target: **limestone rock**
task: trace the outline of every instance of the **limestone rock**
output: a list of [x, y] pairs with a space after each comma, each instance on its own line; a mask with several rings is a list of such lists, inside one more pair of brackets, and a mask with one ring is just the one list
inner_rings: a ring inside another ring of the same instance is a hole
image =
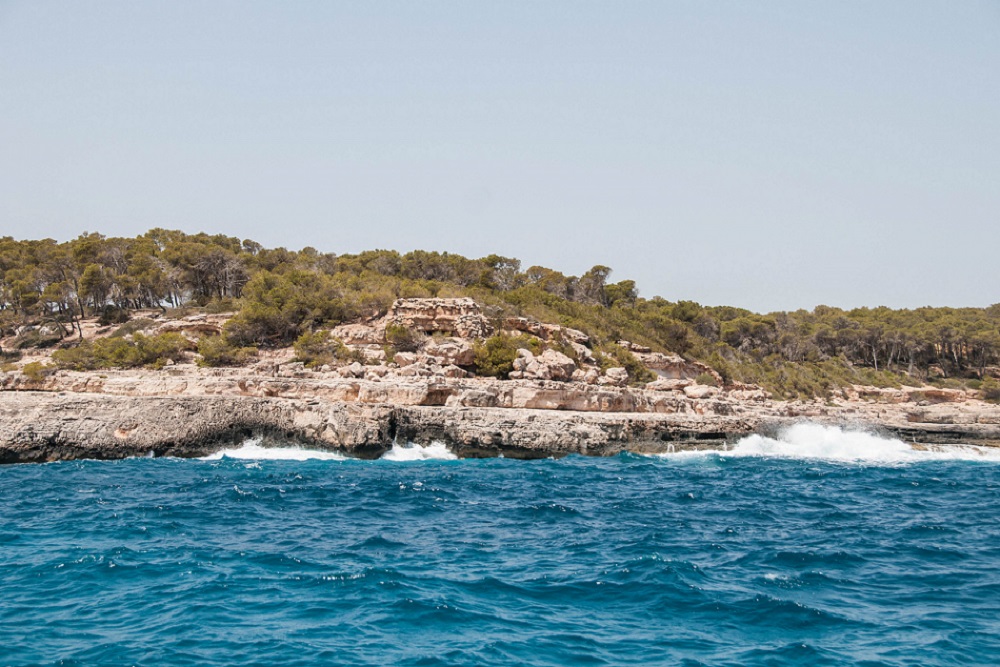
[[480, 338], [489, 335], [492, 329], [478, 304], [470, 298], [412, 298], [397, 300], [390, 309], [387, 320], [410, 329], [427, 333], [439, 332], [464, 338]]
[[552, 349], [547, 349], [537, 358], [538, 362], [547, 366], [549, 375], [552, 379], [565, 381], [569, 380], [576, 369], [576, 365], [574, 361], [564, 354]]
[[694, 382], [690, 380], [672, 379], [661, 378], [645, 384], [645, 389], [653, 391], [682, 391]]
[[589, 336], [583, 332], [575, 329], [552, 324], [543, 323], [523, 317], [515, 317], [504, 320], [504, 327], [511, 331], [517, 331], [531, 334], [546, 341], [555, 340], [563, 340], [571, 343], [575, 343], [585, 346], [590, 344]]
[[415, 353], [407, 352], [399, 352], [394, 355], [393, 361], [401, 367], [409, 366], [417, 362], [417, 356]]
[[442, 340], [437, 340], [430, 338], [421, 346], [420, 353], [426, 359], [443, 365], [472, 366], [474, 362], [474, 350], [472, 345], [469, 341], [458, 338], [449, 338]]
[[629, 376], [627, 371], [625, 368], [617, 367], [613, 367], [607, 369], [602, 380], [606, 380], [601, 384], [608, 384], [612, 386], [623, 386], [627, 385]]
[[340, 340], [347, 345], [377, 345], [383, 342], [384, 336], [384, 327], [381, 331], [376, 327], [358, 323], [344, 324], [334, 327], [331, 332], [331, 336]]
[[626, 340], [618, 340], [617, 344], [630, 352], [638, 354], [647, 354], [652, 352], [651, 348], [633, 343]]
[[396, 372], [397, 375], [403, 377], [428, 377], [433, 374], [429, 367], [424, 364], [418, 363], [413, 363], [399, 368]]
[[716, 387], [705, 385], [692, 384], [683, 388], [683, 392], [688, 398], [697, 399], [703, 399], [712, 397], [718, 394], [720, 390]]

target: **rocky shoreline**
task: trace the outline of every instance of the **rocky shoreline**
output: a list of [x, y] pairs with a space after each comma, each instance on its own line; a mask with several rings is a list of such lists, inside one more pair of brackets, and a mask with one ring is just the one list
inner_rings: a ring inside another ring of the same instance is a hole
[[[891, 389], [857, 386], [836, 389], [828, 400], [776, 401], [760, 386], [727, 382], [709, 366], [622, 340], [616, 343], [653, 381], [636, 381], [625, 368], [600, 366], [583, 331], [517, 317], [504, 320], [501, 330], [536, 351], [519, 348], [505, 379], [474, 374], [476, 343], [496, 328], [472, 299], [398, 299], [385, 317], [372, 322], [343, 324], [320, 336], [325, 344], [336, 340], [348, 358], [305, 364], [292, 349], [258, 350], [252, 362], [236, 368], [207, 368], [193, 351], [164, 362], [164, 369], [65, 371], [46, 349], [26, 350], [18, 362], [0, 371], [0, 463], [35, 462], [82, 458], [112, 459], [134, 456], [204, 456], [257, 436], [273, 443], [291, 442], [362, 458], [378, 458], [396, 443], [444, 443], [460, 457], [536, 458], [574, 454], [606, 456], [622, 452], [655, 453], [721, 446], [754, 432], [772, 432], [802, 420], [881, 431], [914, 443], [1000, 445], [1000, 406], [980, 400], [976, 392], [927, 386]], [[136, 331], [185, 336], [192, 346], [203, 337], [219, 336], [231, 314], [199, 314], [171, 320], [149, 311], [129, 324]], [[89, 319], [80, 325], [80, 335], [90, 342], [124, 332]], [[393, 350], [390, 328], [406, 332], [414, 351]]]
[[572, 454], [607, 456], [622, 452], [657, 453], [721, 446], [753, 432], [771, 432], [801, 420], [878, 430], [914, 443], [1000, 446], [1000, 407], [973, 399], [960, 392], [926, 393], [871, 389], [857, 399], [833, 403], [775, 401], [738, 387], [697, 398], [679, 392], [522, 380], [413, 378], [373, 381], [312, 372], [303, 377], [260, 376], [240, 371], [190, 368], [165, 371], [58, 372], [37, 382], [13, 373], [0, 378], [0, 463], [37, 462], [86, 458], [111, 459], [140, 456], [201, 457], [257, 436], [272, 444], [293, 443], [367, 459], [380, 457], [396, 443], [443, 442], [460, 457], [542, 458]]

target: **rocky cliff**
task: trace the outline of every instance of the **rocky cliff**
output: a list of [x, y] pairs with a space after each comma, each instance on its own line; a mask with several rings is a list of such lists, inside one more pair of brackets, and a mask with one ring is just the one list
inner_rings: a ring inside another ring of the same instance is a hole
[[[719, 445], [743, 435], [803, 419], [881, 429], [916, 442], [1000, 444], [1000, 407], [977, 400], [973, 392], [930, 387], [895, 389], [857, 387], [840, 390], [830, 401], [777, 402], [758, 386], [727, 383], [708, 366], [622, 340], [617, 343], [657, 377], [643, 386], [627, 386], [632, 379], [626, 369], [597, 364], [588, 335], [575, 329], [521, 318], [488, 319], [472, 299], [399, 299], [383, 319], [340, 325], [329, 334], [348, 347], [353, 358], [313, 369], [293, 360], [291, 350], [262, 351], [256, 362], [240, 369], [199, 368], [191, 352], [186, 363], [174, 363], [161, 370], [106, 370], [82, 373], [55, 369], [45, 351], [32, 352], [0, 374], [0, 462], [136, 456], [202, 456], [256, 435], [272, 441], [292, 441], [364, 458], [378, 457], [397, 441], [444, 442], [461, 456], [546, 457], [570, 454], [611, 455], [623, 451], [650, 453]], [[508, 380], [473, 376], [474, 342], [498, 327], [537, 350], [518, 349]], [[153, 314], [132, 324], [156, 332], [177, 332], [192, 339], [217, 334], [229, 315], [197, 315], [169, 321]], [[386, 329], [390, 325], [418, 332], [413, 351], [396, 350], [388, 361]], [[93, 336], [113, 336], [111, 327], [91, 331]]]
[[374, 381], [339, 378], [251, 377], [235, 373], [191, 369], [170, 374], [148, 371], [97, 374], [60, 372], [36, 383], [9, 373], [0, 387], [0, 456], [3, 463], [84, 458], [119, 458], [131, 456], [203, 456], [255, 436], [274, 442], [295, 442], [363, 458], [377, 458], [397, 442], [444, 442], [460, 456], [530, 458], [577, 454], [604, 456], [621, 452], [656, 453], [719, 445], [752, 432], [775, 429], [801, 419], [879, 429], [916, 442], [1000, 444], [1000, 408], [951, 394], [936, 399], [888, 392], [878, 400], [855, 400], [836, 405], [776, 402], [735, 390], [699, 397], [683, 393], [593, 386], [580, 383], [512, 382], [426, 378]]

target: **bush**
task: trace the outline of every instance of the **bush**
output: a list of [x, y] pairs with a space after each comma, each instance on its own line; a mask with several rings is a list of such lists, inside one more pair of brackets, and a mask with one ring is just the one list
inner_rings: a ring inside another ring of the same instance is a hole
[[603, 372], [612, 367], [622, 367], [628, 372], [630, 384], [643, 384], [655, 379], [656, 375], [642, 364], [630, 351], [613, 343], [600, 346], [595, 353], [595, 358], [598, 362]]
[[505, 334], [498, 334], [479, 342], [474, 345], [474, 363], [477, 375], [506, 379], [513, 368], [513, 362], [516, 358], [519, 345], [513, 337]]
[[1000, 402], [1000, 383], [995, 378], [987, 376], [982, 382], [979, 391], [983, 400], [996, 403]]
[[386, 326], [385, 336], [387, 342], [394, 352], [413, 352], [417, 350], [422, 342], [423, 336], [419, 333], [400, 325], [391, 323]]
[[239, 347], [231, 345], [223, 336], [213, 336], [204, 336], [198, 341], [197, 352], [202, 356], [198, 361], [198, 365], [204, 367], [217, 367], [240, 366], [244, 365], [256, 356], [257, 350], [252, 347]]
[[513, 363], [517, 356], [517, 350], [521, 348], [528, 349], [537, 354], [541, 352], [542, 344], [538, 338], [523, 335], [513, 336], [501, 333], [476, 343], [474, 347], [474, 365], [478, 375], [506, 379], [513, 368]]
[[718, 381], [714, 375], [707, 373], [701, 373], [695, 378], [695, 382], [701, 385], [716, 386], [718, 385]]
[[75, 347], [57, 350], [52, 355], [52, 360], [59, 368], [78, 371], [92, 370], [98, 368], [98, 362], [93, 349], [93, 345], [88, 341], [84, 341]]
[[125, 337], [148, 329], [158, 324], [155, 320], [148, 318], [138, 318], [127, 322], [110, 334], [111, 337]]
[[302, 333], [317, 324], [338, 323], [356, 315], [347, 306], [330, 278], [326, 275], [299, 271], [277, 274], [264, 271], [253, 277], [244, 288], [241, 311], [225, 325], [224, 333], [229, 343], [236, 346], [283, 346], [293, 341]]
[[22, 372], [31, 382], [40, 382], [42, 381], [55, 370], [55, 367], [44, 364], [36, 361], [37, 362], [30, 362], [23, 367]]
[[128, 310], [117, 306], [107, 305], [102, 309], [98, 318], [98, 324], [101, 326], [109, 326], [113, 324], [125, 324], [130, 318]]
[[302, 362], [308, 367], [313, 368], [327, 364], [331, 364], [338, 359], [353, 359], [357, 357], [338, 339], [332, 338], [329, 331], [317, 331], [312, 333], [304, 333], [294, 342], [294, 348], [296, 355], [296, 361]]
[[30, 348], [43, 348], [50, 347], [58, 343], [62, 339], [58, 334], [44, 333], [38, 328], [25, 332], [18, 336], [12, 341], [11, 346], [14, 350], [22, 350]]
[[137, 333], [131, 339], [112, 337], [99, 339], [93, 343], [83, 342], [78, 347], [55, 351], [52, 356], [54, 362], [61, 368], [76, 370], [92, 370], [96, 368], [124, 368], [147, 367], [162, 368], [168, 360], [176, 362], [182, 360], [184, 352], [193, 348], [191, 342], [178, 333], [166, 333], [154, 336], [147, 336]]

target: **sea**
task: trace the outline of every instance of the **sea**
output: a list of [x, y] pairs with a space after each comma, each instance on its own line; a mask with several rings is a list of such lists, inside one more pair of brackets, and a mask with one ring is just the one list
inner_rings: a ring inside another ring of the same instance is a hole
[[879, 435], [801, 423], [773, 438], [752, 435], [720, 451], [602, 458], [456, 460], [444, 445], [396, 446], [382, 460], [362, 461], [293, 446], [275, 448], [253, 441], [204, 459], [88, 460], [0, 467], [0, 666], [402, 665], [426, 667], [472, 665], [810, 665], [1000, 665], [1000, 450], [955, 446], [923, 452]]

